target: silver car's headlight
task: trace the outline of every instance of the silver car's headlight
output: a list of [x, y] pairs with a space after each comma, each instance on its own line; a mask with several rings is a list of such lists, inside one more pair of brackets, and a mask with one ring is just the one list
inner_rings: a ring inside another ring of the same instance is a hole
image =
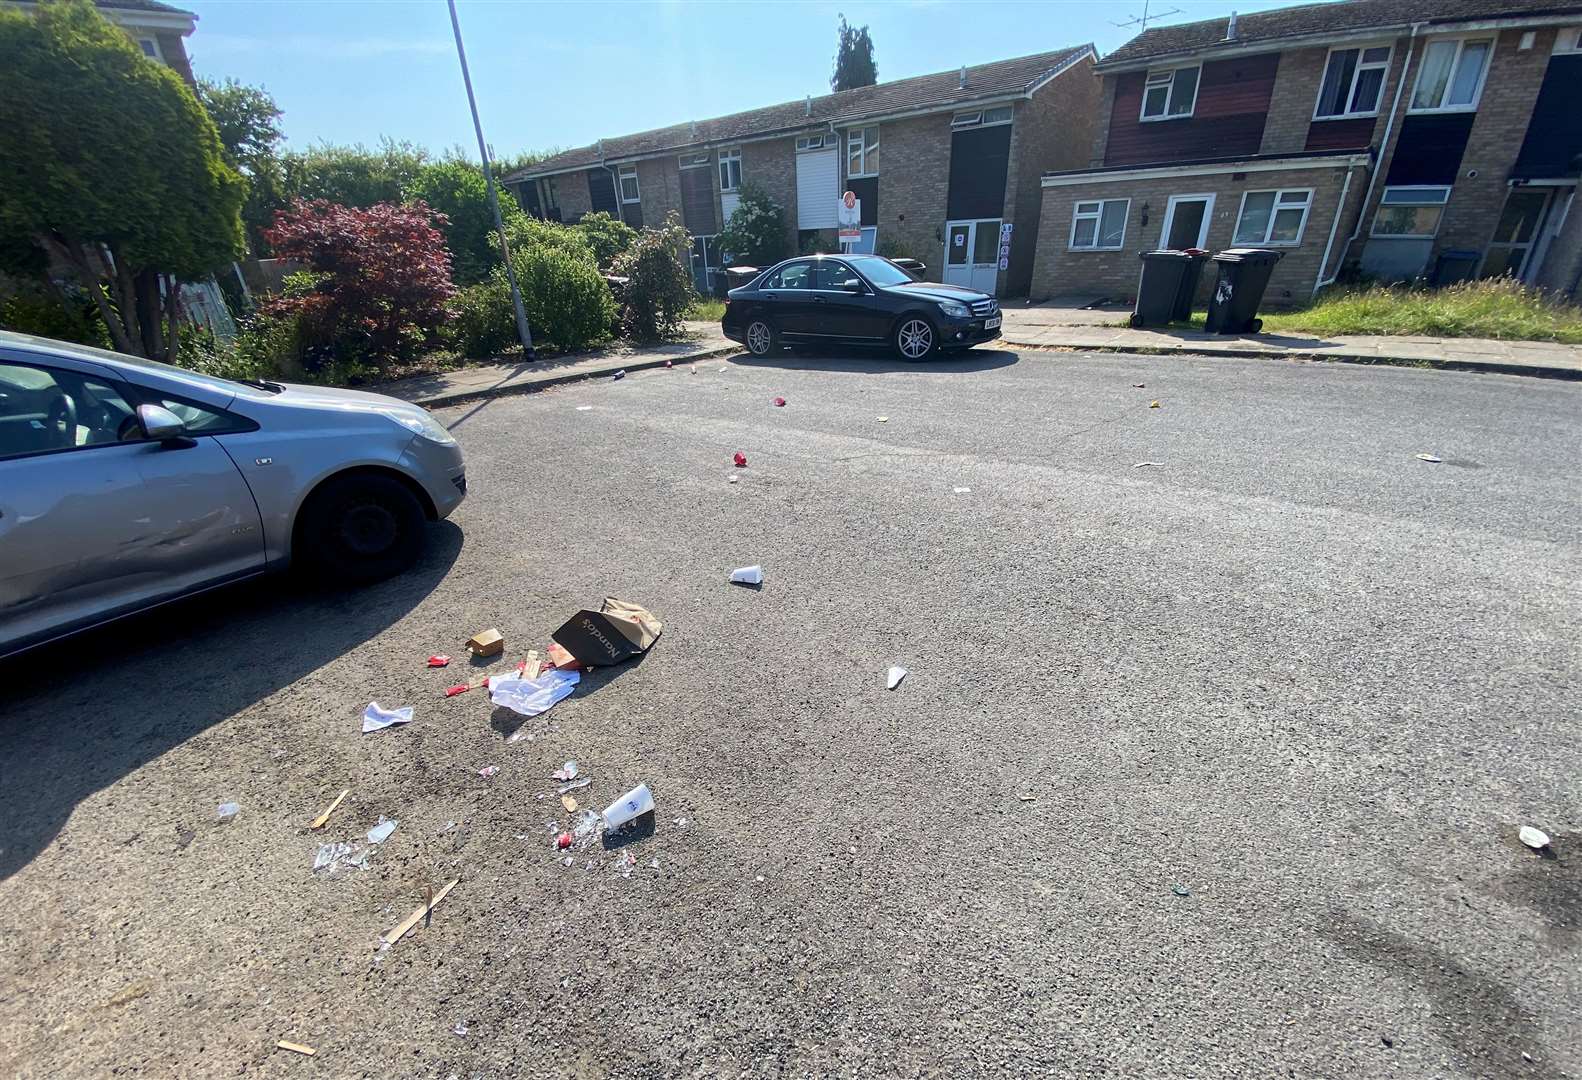
[[384, 414], [406, 429], [423, 438], [442, 446], [456, 445], [456, 440], [449, 431], [425, 411], [410, 412], [404, 411], [391, 411]]
[[939, 306], [945, 315], [957, 318], [965, 318], [970, 317], [970, 309], [962, 303], [946, 300], [938, 301]]

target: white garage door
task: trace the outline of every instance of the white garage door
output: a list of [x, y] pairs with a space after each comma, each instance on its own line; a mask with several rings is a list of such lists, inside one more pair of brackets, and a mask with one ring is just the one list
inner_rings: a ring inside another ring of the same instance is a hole
[[839, 189], [837, 151], [833, 147], [827, 150], [798, 152], [796, 156], [797, 186], [797, 221], [799, 229], [820, 229], [837, 227], [837, 201], [841, 193]]

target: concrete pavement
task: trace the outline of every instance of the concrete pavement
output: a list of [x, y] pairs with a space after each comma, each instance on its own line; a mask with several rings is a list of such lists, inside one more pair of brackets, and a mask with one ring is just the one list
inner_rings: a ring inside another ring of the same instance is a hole
[[[1580, 1075], [1581, 753], [1575, 705], [1582, 680], [1581, 386], [1499, 376], [1216, 358], [980, 351], [920, 368], [873, 355], [737, 359], [441, 409], [467, 453], [472, 493], [411, 574], [359, 592], [235, 590], [24, 659], [0, 673], [0, 903], [13, 912], [0, 958], [0, 1074], [10, 1075], [643, 1076], [1507, 1077], [1548, 1080]], [[643, 662], [597, 672], [511, 744], [518, 718], [441, 686], [509, 665], [574, 611], [608, 594], [650, 605], [667, 629]], [[549, 773], [570, 757], [594, 783], [573, 796], [596, 809], [647, 780], [660, 806], [652, 830], [565, 856], [550, 841], [567, 820]], [[360, 838], [383, 814], [401, 823], [364, 870], [331, 877], [310, 870], [320, 842]], [[487, 625], [503, 629], [510, 649], [498, 662], [428, 671], [423, 659]], [[436, 886], [461, 879], [431, 920], [387, 951], [377, 941]], [[358, 716], [369, 701], [417, 707], [413, 724], [362, 736]], [[1554, 836], [1555, 858], [1538, 857], [1515, 839], [1528, 822]], [[762, 563], [762, 591], [729, 586], [730, 568]], [[324, 834], [307, 823], [346, 787], [353, 789]], [[311, 1062], [273, 1050], [282, 1037], [318, 1048]], [[891, 663], [912, 671], [896, 692], [883, 687]]]

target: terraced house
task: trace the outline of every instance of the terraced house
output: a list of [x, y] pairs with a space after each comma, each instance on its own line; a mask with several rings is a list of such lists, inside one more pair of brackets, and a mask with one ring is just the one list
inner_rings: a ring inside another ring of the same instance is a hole
[[1157, 248], [1257, 246], [1283, 250], [1265, 302], [1300, 302], [1344, 272], [1392, 280], [1423, 278], [1439, 282], [1506, 274], [1574, 296], [1582, 270], [1582, 207], [1573, 207], [1582, 152], [1582, 3], [1572, 0], [1355, 0], [1291, 8], [1147, 30], [1099, 63], [1103, 117], [1088, 168], [1044, 175], [1041, 232], [1032, 291], [1036, 297], [1096, 291], [1127, 297], [1135, 292], [1140, 252]]
[[859, 198], [860, 232], [854, 249], [922, 259], [929, 277], [1009, 295], [1027, 292], [1037, 238], [1040, 174], [1081, 165], [1093, 138], [1100, 86], [1091, 73], [1096, 53], [1085, 45], [886, 83], [615, 138], [565, 152], [505, 178], [528, 213], [570, 222], [591, 211], [606, 211], [635, 226], [659, 223], [674, 210], [693, 236], [694, 273], [704, 289], [724, 260], [716, 238], [738, 203], [743, 184], [758, 184], [785, 210], [790, 250], [837, 250], [838, 202], [847, 190]]

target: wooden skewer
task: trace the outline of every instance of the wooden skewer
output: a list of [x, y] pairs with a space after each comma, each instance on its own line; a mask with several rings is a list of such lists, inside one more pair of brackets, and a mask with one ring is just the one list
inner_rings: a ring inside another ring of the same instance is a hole
[[344, 789], [333, 801], [312, 823], [310, 828], [316, 830], [325, 826], [334, 812], [349, 793], [351, 789]]
[[388, 945], [394, 945], [430, 913], [433, 908], [459, 883], [459, 879], [455, 879], [445, 886], [427, 902], [419, 907], [409, 916], [394, 928], [383, 935], [382, 940]]
[[277, 1048], [300, 1054], [306, 1056], [314, 1056], [316, 1053], [316, 1049], [305, 1045], [285, 1040], [281, 1040], [277, 1042]]

